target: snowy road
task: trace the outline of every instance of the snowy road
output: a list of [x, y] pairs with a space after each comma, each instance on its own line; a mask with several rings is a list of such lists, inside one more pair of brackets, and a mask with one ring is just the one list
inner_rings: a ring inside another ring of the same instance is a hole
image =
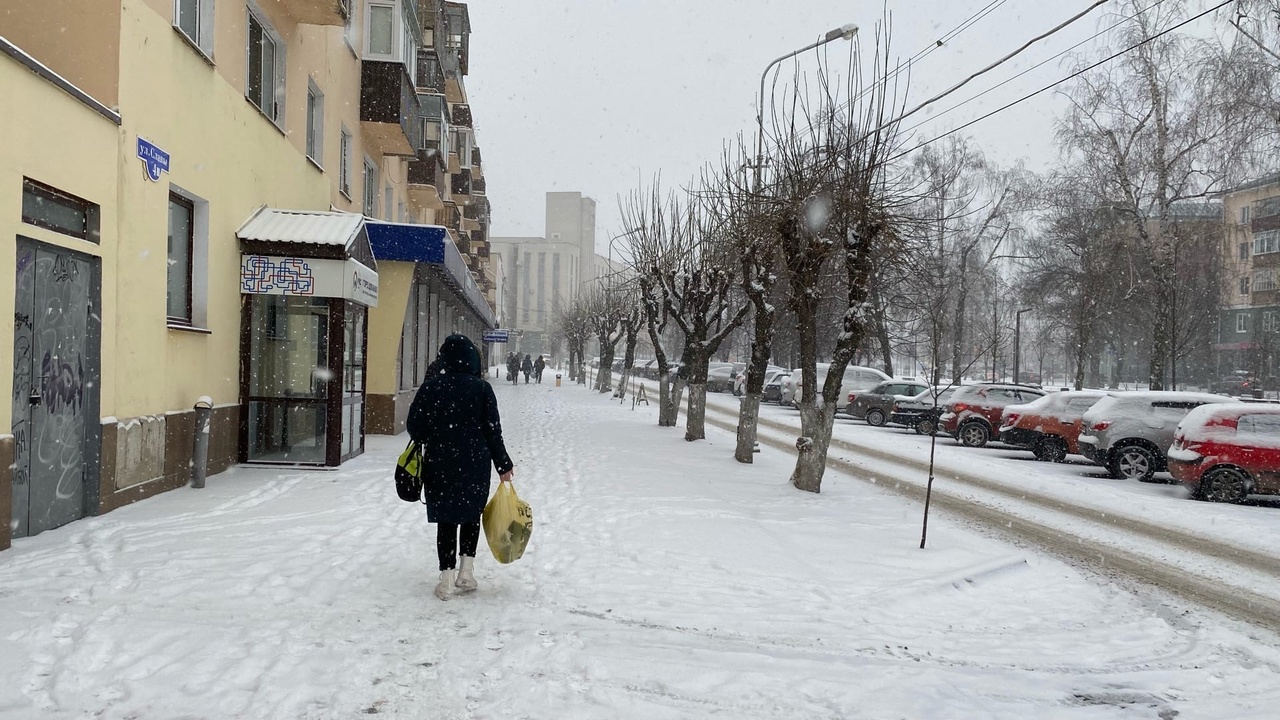
[[432, 598], [434, 538], [419, 509], [396, 500], [388, 473], [400, 440], [371, 437], [369, 452], [337, 472], [284, 472], [242, 469], [210, 479], [206, 491], [182, 490], [18, 542], [0, 556], [0, 718], [343, 718], [375, 714], [409, 718], [1151, 718], [1271, 718], [1280, 698], [1280, 654], [1271, 635], [1213, 621], [1085, 575], [1051, 558], [989, 538], [940, 515], [931, 525], [930, 550], [918, 551], [919, 509], [914, 502], [834, 472], [819, 497], [798, 493], [785, 484], [791, 462], [768, 450], [749, 468], [732, 461], [732, 436], [712, 428], [707, 443], [684, 443], [679, 431], [656, 428], [656, 406], [632, 410], [579, 387], [497, 386], [520, 493], [533, 505], [537, 526], [526, 558], [508, 567], [478, 559], [479, 594], [442, 603]]
[[[1191, 600], [1275, 630], [1280, 630], [1280, 535], [1271, 503], [1249, 506], [1216, 505], [1189, 501], [1183, 488], [1112, 480], [1091, 465], [1035, 463], [1026, 452], [997, 448], [964, 448], [945, 436], [938, 441], [935, 497], [947, 507], [976, 521], [1009, 529], [1016, 535], [1074, 560], [1083, 560], [1110, 573], [1120, 573], [1175, 592]], [[886, 484], [919, 499], [927, 474], [929, 439], [897, 428], [873, 428], [847, 418], [839, 418], [833, 435], [832, 460], [848, 472]], [[789, 450], [799, 429], [799, 417], [792, 409], [767, 405], [761, 416], [761, 441]], [[709, 399], [710, 419], [726, 429], [736, 426], [737, 401], [720, 395]], [[1143, 502], [1132, 502], [1136, 494]]]

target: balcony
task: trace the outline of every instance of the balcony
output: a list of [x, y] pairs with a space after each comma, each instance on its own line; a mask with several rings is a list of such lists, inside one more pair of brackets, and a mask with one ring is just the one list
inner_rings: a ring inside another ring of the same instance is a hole
[[440, 61], [434, 49], [426, 49], [419, 51], [418, 55], [416, 84], [419, 92], [435, 94], [444, 94], [446, 85], [444, 71]]
[[420, 145], [418, 116], [420, 112], [416, 91], [403, 63], [363, 60], [361, 72], [360, 113], [362, 132], [367, 149], [372, 154], [406, 157], [416, 157]]
[[468, 104], [464, 103], [460, 103], [452, 106], [451, 111], [451, 121], [453, 125], [470, 128], [473, 127], [472, 113]]
[[415, 159], [408, 163], [408, 190], [410, 201], [425, 209], [440, 210], [444, 208], [444, 201], [449, 195], [444, 185], [446, 176], [443, 160], [437, 148], [430, 148], [419, 151]]
[[484, 195], [486, 192], [486, 183], [484, 177], [473, 177], [472, 184], [472, 195]]
[[352, 12], [353, 0], [279, 0], [279, 4], [283, 6], [287, 13], [301, 24], [344, 27], [346, 23], [347, 16]]
[[472, 176], [470, 168], [463, 168], [458, 172], [452, 174], [451, 190], [453, 195], [457, 195], [470, 196], [472, 189]]
[[482, 161], [479, 146], [472, 146], [472, 163], [473, 167], [477, 167], [481, 165]]

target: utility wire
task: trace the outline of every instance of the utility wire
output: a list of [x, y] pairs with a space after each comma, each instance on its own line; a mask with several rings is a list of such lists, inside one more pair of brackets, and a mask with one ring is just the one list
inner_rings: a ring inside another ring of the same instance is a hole
[[963, 130], [1049, 90], [1128, 53], [1138, 48], [1220, 9], [1230, 4], [1236, 0], [1224, 0], [1218, 4], [1169, 28], [1070, 74], [1033, 92], [1006, 104], [960, 126], [902, 152], [888, 159], [890, 162]]
[[1109, 33], [1118, 27], [1142, 14], [1153, 10], [1168, 0], [1157, 0], [1149, 6], [1121, 19], [1110, 26], [1077, 43], [989, 88], [938, 113], [929, 119], [920, 122], [908, 128], [905, 132], [909, 133], [986, 95], [1029, 73], [1034, 71], [1047, 64], [1056, 60], [1103, 35]]
[[918, 105], [901, 116], [890, 122], [897, 123], [957, 91], [972, 81], [1002, 65], [1020, 54], [1036, 43], [1052, 35], [1073, 24], [1107, 2], [1109, 0], [1095, 0], [1092, 5], [1051, 29], [1032, 38], [1015, 50], [971, 75], [950, 88]]
[[[864, 89], [844, 103], [846, 109], [863, 96], [880, 85], [888, 82], [902, 73], [908, 71], [916, 64], [949, 42], [1005, 4], [1008, 0], [993, 0], [946, 33], [923, 48], [901, 65], [897, 67], [883, 78], [876, 81], [871, 87]], [[791, 139], [799, 137], [800, 133], [796, 132]]]

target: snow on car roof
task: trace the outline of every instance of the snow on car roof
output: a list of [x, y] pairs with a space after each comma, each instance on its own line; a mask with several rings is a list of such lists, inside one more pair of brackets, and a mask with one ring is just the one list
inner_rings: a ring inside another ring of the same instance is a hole
[[1233, 398], [1221, 395], [1208, 393], [1183, 391], [1154, 391], [1150, 390], [1136, 391], [1110, 391], [1108, 396], [1122, 400], [1129, 400], [1155, 402], [1159, 401], [1178, 402], [1208, 402], [1212, 403], [1235, 402]]
[[1280, 415], [1280, 404], [1232, 402], [1228, 403], [1216, 403], [1201, 406], [1190, 411], [1180, 424], [1179, 429], [1202, 426], [1213, 421], [1247, 415], [1255, 414]]

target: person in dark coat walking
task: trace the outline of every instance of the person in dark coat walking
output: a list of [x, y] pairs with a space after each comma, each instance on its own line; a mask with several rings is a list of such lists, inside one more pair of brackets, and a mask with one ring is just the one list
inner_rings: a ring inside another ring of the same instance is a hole
[[409, 410], [406, 429], [413, 440], [422, 444], [424, 457], [423, 482], [428, 521], [437, 525], [437, 548], [441, 576], [434, 594], [444, 601], [456, 588], [462, 592], [475, 591], [474, 562], [480, 531], [481, 516], [489, 495], [492, 468], [498, 471], [501, 483], [510, 481], [514, 466], [504, 446], [497, 402], [491, 385], [484, 379], [480, 355], [474, 343], [464, 335], [454, 333], [445, 340]]
[[546, 362], [541, 354], [533, 363], [533, 369], [536, 380], [539, 385], [542, 381], [542, 376], [546, 366]]
[[521, 365], [521, 370], [524, 376], [525, 384], [528, 384], [530, 376], [533, 370], [533, 365], [530, 356], [526, 354]]
[[513, 384], [517, 384], [518, 382], [520, 367], [519, 355], [513, 351], [509, 356], [508, 363], [508, 378]]

